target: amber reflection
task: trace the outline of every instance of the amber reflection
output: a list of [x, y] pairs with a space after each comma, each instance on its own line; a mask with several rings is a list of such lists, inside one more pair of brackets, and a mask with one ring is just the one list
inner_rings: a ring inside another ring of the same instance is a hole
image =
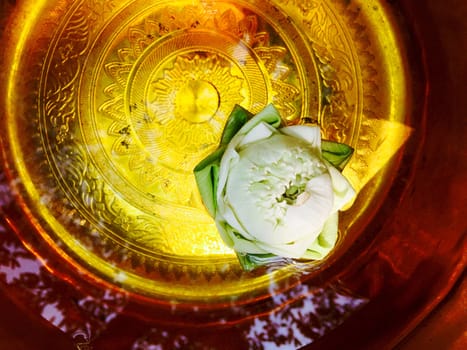
[[35, 257], [22, 243], [9, 227], [5, 223], [3, 219], [4, 210], [12, 203], [12, 197], [2, 173], [0, 173], [0, 229], [0, 289], [4, 290], [19, 304], [25, 307], [31, 314], [39, 316], [71, 337], [78, 343], [86, 344], [91, 342], [121, 311], [126, 303], [126, 292], [119, 293], [111, 290], [89, 289], [84, 293], [75, 286], [59, 278], [51, 273], [40, 260]]
[[[286, 291], [279, 291], [273, 282], [270, 287], [271, 299], [260, 306], [249, 306], [227, 305], [225, 312], [231, 315], [235, 314], [239, 321], [232, 327], [224, 317], [217, 319], [216, 324], [206, 327], [201, 330], [194, 327], [177, 327], [166, 325], [147, 323], [139, 330], [132, 341], [131, 350], [156, 349], [219, 349], [219, 337], [235, 337], [237, 346], [241, 344], [246, 349], [291, 349], [307, 345], [320, 338], [339, 325], [353, 312], [365, 304], [367, 300], [349, 295], [331, 286], [316, 288], [301, 283]], [[47, 322], [73, 338], [78, 349], [91, 349], [92, 345], [114, 320], [125, 315], [129, 300], [126, 293], [103, 289], [98, 287], [82, 289], [54, 275], [29, 251], [3, 221], [0, 225], [0, 288], [6, 290], [19, 303], [26, 306], [30, 313], [37, 315]], [[2, 175], [0, 173], [0, 212], [12, 204], [11, 195]], [[203, 312], [195, 307], [184, 317], [188, 318]], [[173, 313], [181, 312], [174, 306]]]

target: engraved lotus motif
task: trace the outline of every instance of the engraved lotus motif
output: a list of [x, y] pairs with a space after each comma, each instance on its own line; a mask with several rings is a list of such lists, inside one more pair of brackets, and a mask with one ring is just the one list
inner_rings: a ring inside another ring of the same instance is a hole
[[[217, 145], [225, 121], [225, 117], [234, 106], [243, 102], [242, 90], [244, 82], [241, 77], [235, 76], [227, 61], [216, 55], [202, 58], [197, 53], [193, 57], [187, 56], [177, 56], [172, 68], [163, 69], [162, 76], [148, 82], [147, 103], [142, 122], [136, 124], [135, 131], [148, 152], [149, 162], [154, 162], [160, 161], [174, 168], [179, 167], [188, 173], [192, 170], [199, 156]], [[184, 154], [183, 160], [179, 161], [179, 154]]]
[[[27, 217], [37, 217], [39, 235], [55, 250], [77, 265], [83, 264], [108, 281], [157, 297], [204, 300], [208, 296], [223, 298], [265, 288], [272, 278], [267, 274], [243, 274], [232, 251], [223, 244], [212, 220], [202, 205], [192, 172], [192, 167], [216, 148], [227, 117], [236, 103], [255, 114], [271, 103], [278, 109], [285, 124], [290, 125], [311, 122], [320, 124], [324, 138], [350, 144], [356, 151], [345, 172], [357, 192], [376, 174], [382, 178], [396, 168], [385, 165], [408, 135], [403, 126], [391, 121], [402, 121], [406, 114], [393, 106], [404, 104], [391, 87], [404, 85], [403, 71], [390, 72], [378, 57], [385, 56], [371, 40], [388, 31], [369, 35], [356, 5], [335, 1], [208, 1], [152, 2], [117, 0], [105, 3], [93, 0], [78, 0], [70, 8], [57, 10], [55, 18], [39, 23], [37, 43], [31, 44], [31, 59], [40, 63], [26, 74], [37, 91], [24, 97], [23, 111], [6, 117], [7, 144], [14, 148], [14, 158], [6, 160], [20, 177]], [[367, 207], [365, 203], [352, 207], [353, 217], [343, 218], [340, 237], [350, 236]], [[368, 202], [384, 189], [386, 181], [380, 181], [367, 191]], [[280, 280], [288, 275], [287, 270], [278, 270], [271, 276]], [[23, 132], [34, 136], [29, 143], [21, 138]], [[14, 90], [10, 96], [23, 96], [23, 91]], [[396, 43], [384, 42], [389, 47], [396, 47]], [[397, 63], [400, 58], [396, 55], [391, 61]], [[11, 81], [22, 80], [16, 74]]]
[[[145, 19], [142, 23], [131, 27], [128, 32], [129, 47], [120, 48], [117, 53], [120, 60], [106, 63], [106, 72], [113, 82], [105, 88], [111, 98], [100, 106], [98, 110], [115, 121], [109, 128], [109, 134], [116, 137], [113, 146], [114, 153], [122, 156], [130, 155], [130, 170], [137, 171], [144, 177], [144, 181], [157, 182], [160, 162], [171, 168], [183, 169], [188, 175], [196, 163], [215, 148], [228, 115], [236, 103], [257, 111], [272, 101], [288, 120], [297, 119], [299, 111], [296, 106], [300, 98], [299, 87], [288, 79], [296, 68], [283, 64], [288, 51], [284, 46], [270, 45], [269, 32], [259, 31], [257, 15], [245, 14], [232, 7], [225, 9], [221, 6], [208, 7], [189, 5], [183, 7], [167, 7]], [[143, 98], [127, 101], [133, 94]]]

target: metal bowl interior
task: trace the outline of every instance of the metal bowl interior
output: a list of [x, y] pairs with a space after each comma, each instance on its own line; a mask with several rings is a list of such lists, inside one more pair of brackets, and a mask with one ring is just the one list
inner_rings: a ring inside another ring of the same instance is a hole
[[[412, 103], [406, 80], [405, 52], [387, 11], [376, 2], [346, 6], [317, 1], [306, 4], [253, 1], [239, 2], [157, 2], [121, 1], [108, 4], [82, 2], [26, 2], [19, 8], [26, 16], [11, 38], [7, 66], [13, 67], [6, 78], [6, 114], [2, 128], [9, 182], [17, 196], [16, 200], [42, 241], [69, 264], [129, 290], [167, 301], [222, 302], [234, 295], [239, 298], [268, 292], [271, 273], [278, 282], [294, 274], [288, 267], [273, 272], [243, 273], [232, 251], [223, 244], [213, 222], [201, 202], [193, 176], [193, 167], [217, 148], [225, 121], [233, 107], [238, 103], [254, 113], [273, 103], [287, 125], [309, 122], [320, 123], [324, 138], [353, 145], [356, 154], [344, 172], [360, 195], [355, 204], [340, 219], [340, 247], [331, 258], [336, 259], [357, 237], [383, 199], [400, 164], [403, 145], [413, 130], [409, 113]], [[308, 264], [306, 270], [323, 269], [326, 262]]]

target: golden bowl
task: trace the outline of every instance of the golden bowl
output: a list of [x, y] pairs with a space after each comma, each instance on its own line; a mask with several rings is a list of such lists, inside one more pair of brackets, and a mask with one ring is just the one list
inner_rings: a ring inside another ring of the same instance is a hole
[[[325, 1], [176, 1], [112, 1], [57, 1], [26, 1], [18, 10], [25, 14], [19, 29], [10, 33], [7, 60], [10, 69], [6, 74], [6, 117], [3, 121], [2, 136], [6, 150], [5, 161], [19, 203], [34, 229], [48, 246], [70, 264], [107, 281], [148, 296], [164, 299], [210, 301], [257, 292], [266, 293], [271, 277], [269, 273], [246, 273], [241, 270], [232, 251], [224, 246], [200, 199], [192, 171], [196, 164], [216, 148], [227, 117], [236, 103], [256, 113], [272, 102], [288, 124], [315, 122], [320, 124], [325, 138], [349, 144], [357, 150], [345, 173], [360, 194], [356, 203], [341, 219], [339, 248], [330, 260], [337, 258], [352, 242], [383, 198], [399, 165], [397, 153], [410, 134], [410, 92], [407, 88], [404, 52], [389, 14], [377, 0], [349, 6]], [[271, 273], [279, 281], [293, 273], [289, 267]], [[322, 268], [325, 263], [309, 263], [310, 269]]]

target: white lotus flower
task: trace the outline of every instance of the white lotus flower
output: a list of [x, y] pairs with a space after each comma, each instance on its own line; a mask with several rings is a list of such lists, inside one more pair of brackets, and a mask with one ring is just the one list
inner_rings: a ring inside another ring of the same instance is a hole
[[306, 258], [319, 259], [324, 257], [334, 245], [337, 238], [338, 211], [354, 198], [355, 193], [350, 184], [343, 175], [322, 157], [320, 130], [318, 126], [297, 125], [277, 129], [263, 121], [268, 113], [277, 113], [273, 107], [268, 107], [244, 125], [229, 143], [220, 161], [219, 178], [216, 193], [217, 208], [215, 218], [218, 229], [224, 241], [238, 253], [253, 254], [272, 254], [287, 258]]

